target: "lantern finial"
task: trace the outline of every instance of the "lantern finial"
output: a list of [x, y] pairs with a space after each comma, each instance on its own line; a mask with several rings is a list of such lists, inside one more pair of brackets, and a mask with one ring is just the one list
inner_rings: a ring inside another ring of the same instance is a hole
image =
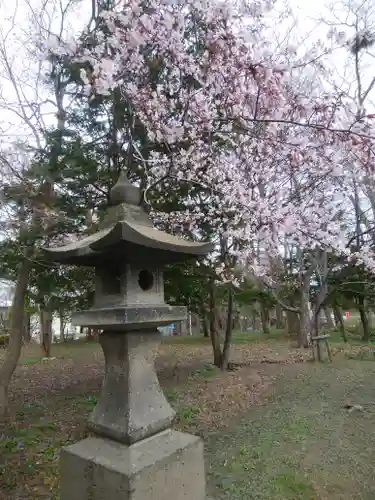
[[121, 171], [117, 182], [110, 191], [110, 201], [112, 205], [118, 205], [122, 203], [126, 203], [130, 205], [140, 205], [141, 201], [141, 192], [140, 188], [130, 183], [126, 174], [125, 171]]

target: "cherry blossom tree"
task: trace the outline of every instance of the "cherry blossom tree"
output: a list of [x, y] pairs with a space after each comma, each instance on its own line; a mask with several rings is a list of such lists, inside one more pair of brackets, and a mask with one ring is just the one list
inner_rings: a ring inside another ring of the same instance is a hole
[[[372, 121], [374, 117], [374, 99], [375, 79], [371, 70], [374, 56], [375, 28], [375, 12], [373, 3], [369, 1], [359, 2], [355, 0], [343, 0], [329, 5], [329, 11], [324, 18], [324, 22], [327, 26], [328, 36], [341, 41], [341, 60], [345, 63], [338, 66], [332, 62], [331, 83], [336, 92], [340, 92], [345, 102], [348, 116], [352, 121], [363, 122], [368, 116]], [[375, 216], [374, 208], [375, 204], [373, 150], [368, 142], [368, 151], [362, 150], [360, 157], [361, 167], [356, 169], [359, 158], [348, 158], [344, 165], [348, 181], [346, 185], [349, 195], [346, 206], [347, 232], [351, 253], [350, 257], [351, 261], [358, 264], [367, 262], [372, 259], [374, 242]], [[363, 296], [359, 300], [358, 306], [364, 330], [364, 339], [369, 339], [369, 331], [365, 300]]]
[[[345, 177], [340, 164], [348, 160], [354, 147], [366, 148], [370, 133], [368, 125], [348, 123], [340, 95], [333, 96], [319, 89], [310, 96], [299, 87], [298, 75], [294, 77], [293, 66], [306, 65], [306, 56], [291, 63], [288, 53], [289, 67], [274, 63], [275, 59], [262, 35], [264, 8], [255, 3], [183, 2], [151, 1], [146, 3], [134, 0], [122, 2], [115, 10], [102, 13], [104, 23], [92, 36], [95, 41], [90, 42], [89, 37], [67, 47], [59, 46], [59, 53], [67, 52], [82, 64], [81, 75], [88, 95], [92, 93], [105, 94], [116, 88], [124, 95], [132, 109], [135, 118], [146, 126], [150, 141], [168, 145], [167, 151], [153, 152], [147, 157], [139, 156], [139, 169], [144, 169], [148, 178], [147, 191], [164, 182], [185, 181], [205, 187], [210, 195], [210, 205], [204, 215], [193, 201], [177, 222], [195, 224], [202, 216], [215, 219], [216, 205], [233, 211], [230, 221], [230, 230], [233, 237], [249, 239], [255, 234], [263, 233], [264, 243], [273, 247], [282, 232], [292, 232], [309, 244], [324, 239], [326, 244], [338, 245], [336, 229], [324, 230], [322, 225], [330, 223], [339, 200], [335, 193], [337, 177]], [[185, 32], [200, 31], [201, 50], [193, 52]], [[156, 68], [164, 77], [156, 86], [150, 70]], [[363, 166], [357, 161], [354, 167], [359, 169]], [[176, 214], [171, 214], [171, 222], [176, 220]]]
[[218, 242], [218, 252], [210, 258], [220, 264], [215, 268], [222, 279], [233, 280], [234, 265], [255, 266], [254, 242], [272, 257], [276, 257], [285, 239], [307, 250], [324, 249], [346, 255], [374, 269], [372, 249], [363, 247], [360, 252], [348, 252], [347, 231], [338, 215], [346, 211], [353, 178], [361, 178], [372, 169], [372, 120], [365, 114], [352, 114], [353, 105], [341, 91], [328, 91], [323, 57], [336, 45], [344, 43], [339, 33], [325, 44], [319, 40], [303, 53], [291, 46], [276, 47], [270, 39], [270, 24], [275, 22], [275, 1], [260, 5], [256, 2], [211, 2], [191, 0], [185, 2], [124, 0], [108, 11], [103, 11], [95, 29], [73, 42], [65, 44], [50, 39], [49, 51], [78, 65], [84, 90], [89, 98], [119, 91], [135, 121], [145, 128], [150, 146], [148, 151], [140, 150], [136, 139], [129, 135], [126, 146], [136, 168], [145, 179], [144, 202], [148, 203], [152, 192], [161, 198], [166, 188], [170, 191], [183, 184], [187, 187], [183, 207], [168, 213], [157, 212], [152, 205], [155, 221], [176, 231], [202, 238], [208, 225], [210, 236]]

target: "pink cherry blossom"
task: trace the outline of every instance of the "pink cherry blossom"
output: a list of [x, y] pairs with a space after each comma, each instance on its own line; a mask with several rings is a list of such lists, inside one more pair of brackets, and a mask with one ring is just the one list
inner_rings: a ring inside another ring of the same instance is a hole
[[[89, 49], [84, 43], [76, 42], [75, 60], [82, 64], [81, 79], [88, 94], [107, 94], [117, 88], [130, 104], [134, 115], [145, 126], [150, 143], [168, 145], [162, 153], [154, 148], [146, 159], [138, 152], [139, 167], [147, 174], [149, 185], [163, 194], [163, 189], [183, 182], [203, 189], [203, 198], [192, 193], [185, 201], [185, 210], [172, 213], [153, 213], [156, 222], [172, 230], [201, 235], [204, 224], [208, 223], [216, 235], [225, 234], [228, 240], [242, 243], [231, 247], [232, 254], [245, 263], [253, 262], [254, 241], [271, 255], [277, 253], [285, 237], [306, 248], [324, 247], [345, 254], [346, 229], [336, 214], [347, 210], [352, 176], [359, 179], [374, 172], [372, 126], [366, 118], [354, 123], [350, 105], [339, 94], [332, 95], [318, 82], [306, 87], [306, 75], [324, 72], [320, 63], [308, 62], [323, 47], [318, 43], [310, 53], [298, 57], [296, 48], [290, 45], [285, 49], [286, 57], [274, 51], [266, 36], [267, 26], [264, 14], [274, 4], [255, 1], [233, 2], [186, 0], [182, 2], [163, 0], [149, 0], [146, 9], [140, 0], [122, 0], [114, 11], [103, 12], [102, 19], [109, 34], [99, 30], [96, 34], [97, 44]], [[358, 259], [375, 269], [375, 262], [371, 251], [365, 249]], [[156, 70], [162, 72], [157, 82], [152, 79]], [[342, 35], [331, 32], [330, 37], [342, 40]], [[194, 38], [199, 38], [200, 48], [194, 47]]]

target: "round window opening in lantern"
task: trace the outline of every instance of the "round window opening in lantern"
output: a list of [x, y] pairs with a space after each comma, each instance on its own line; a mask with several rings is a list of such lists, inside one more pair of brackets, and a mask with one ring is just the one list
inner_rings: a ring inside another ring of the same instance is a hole
[[138, 283], [140, 287], [143, 291], [146, 291], [151, 289], [153, 285], [154, 279], [153, 273], [147, 270], [142, 270], [139, 272], [138, 279]]

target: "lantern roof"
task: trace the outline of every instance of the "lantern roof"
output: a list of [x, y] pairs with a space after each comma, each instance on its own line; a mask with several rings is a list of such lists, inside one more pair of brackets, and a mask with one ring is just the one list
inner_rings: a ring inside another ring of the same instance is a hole
[[125, 173], [121, 172], [119, 179], [110, 192], [110, 205], [103, 221], [96, 232], [82, 239], [60, 247], [43, 249], [49, 258], [56, 262], [68, 264], [95, 266], [104, 260], [111, 260], [117, 257], [132, 259], [136, 258], [140, 260], [152, 257], [159, 264], [179, 261], [208, 254], [213, 248], [212, 243], [202, 242], [195, 242], [160, 231], [154, 227], [150, 218], [142, 205], [142, 194], [140, 188], [130, 183]]

